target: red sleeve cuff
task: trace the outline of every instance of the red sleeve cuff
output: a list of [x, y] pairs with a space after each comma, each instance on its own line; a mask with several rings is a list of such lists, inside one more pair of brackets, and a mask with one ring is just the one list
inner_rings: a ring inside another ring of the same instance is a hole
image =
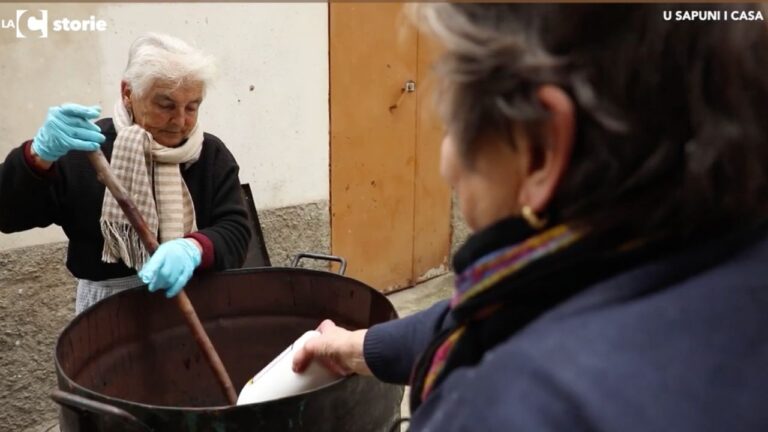
[[198, 268], [201, 270], [206, 270], [212, 268], [214, 263], [215, 254], [213, 244], [211, 240], [206, 236], [199, 232], [194, 232], [186, 235], [185, 234], [185, 238], [190, 238], [195, 240], [201, 245], [203, 250], [201, 259], [201, 263]]
[[53, 171], [52, 167], [48, 169], [43, 169], [36, 164], [35, 165], [34, 159], [31, 152], [32, 140], [27, 140], [23, 145], [23, 149], [24, 159], [27, 165], [37, 174], [43, 177], [50, 177], [53, 175]]

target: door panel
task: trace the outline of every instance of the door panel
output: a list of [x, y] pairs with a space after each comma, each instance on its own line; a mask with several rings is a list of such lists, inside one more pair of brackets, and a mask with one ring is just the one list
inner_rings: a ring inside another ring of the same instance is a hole
[[415, 150], [416, 158], [414, 221], [414, 260], [413, 279], [417, 282], [445, 272], [447, 268], [447, 258], [450, 250], [451, 230], [450, 211], [451, 207], [450, 190], [440, 175], [439, 168], [440, 145], [443, 137], [443, 128], [435, 109], [434, 91], [437, 85], [432, 68], [433, 62], [437, 59], [439, 52], [437, 45], [427, 37], [419, 35], [417, 46], [418, 50], [417, 131]]
[[[428, 98], [422, 95], [420, 82], [428, 69], [420, 60], [419, 38], [415, 31], [402, 26], [401, 3], [337, 3], [329, 4], [330, 29], [331, 197], [331, 247], [334, 254], [345, 257], [348, 262], [347, 274], [386, 292], [412, 285], [416, 279], [445, 262], [450, 242], [450, 197], [439, 178], [438, 168], [440, 127], [431, 110], [422, 109]], [[416, 81], [416, 92], [403, 92], [407, 80]]]

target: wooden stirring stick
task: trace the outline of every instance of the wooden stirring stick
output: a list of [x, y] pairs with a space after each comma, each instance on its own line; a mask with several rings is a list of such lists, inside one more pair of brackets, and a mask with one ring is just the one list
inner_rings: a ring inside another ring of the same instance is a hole
[[[160, 246], [154, 235], [149, 229], [143, 217], [112, 171], [109, 163], [100, 149], [88, 154], [89, 159], [97, 174], [98, 180], [106, 186], [112, 194], [139, 236], [144, 246], [151, 255]], [[235, 406], [237, 399], [237, 395], [231, 380], [220, 358], [199, 319], [193, 306], [186, 293], [182, 290], [174, 298], [195, 340], [205, 356], [230, 404]]]

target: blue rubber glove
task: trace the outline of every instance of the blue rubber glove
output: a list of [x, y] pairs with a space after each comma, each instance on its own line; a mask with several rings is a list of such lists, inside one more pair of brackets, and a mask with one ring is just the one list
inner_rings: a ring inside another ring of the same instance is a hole
[[87, 107], [75, 104], [63, 104], [65, 105], [50, 108], [45, 122], [39, 130], [32, 143], [32, 150], [42, 159], [49, 162], [55, 161], [71, 150], [96, 151], [106, 139], [98, 126], [89, 121], [99, 117], [101, 110], [99, 106]]
[[202, 253], [191, 240], [181, 238], [162, 243], [141, 270], [138, 275], [144, 283], [149, 285], [149, 291], [153, 292], [159, 289], [166, 289], [166, 297], [170, 298], [178, 294], [190, 279], [194, 271], [201, 263]]

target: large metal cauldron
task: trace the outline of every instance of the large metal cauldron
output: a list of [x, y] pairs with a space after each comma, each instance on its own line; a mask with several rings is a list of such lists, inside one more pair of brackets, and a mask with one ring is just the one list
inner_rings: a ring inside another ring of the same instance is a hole
[[[151, 294], [145, 289], [139, 288], [120, 293], [101, 302], [78, 316], [65, 328], [56, 345], [56, 368], [60, 390], [54, 392], [53, 398], [61, 404], [60, 427], [62, 431], [323, 431], [346, 432], [385, 431], [398, 419], [403, 387], [384, 384], [372, 378], [352, 376], [330, 385], [304, 394], [269, 402], [240, 406], [228, 406], [219, 386], [173, 304], [159, 294]], [[330, 318], [346, 328], [362, 328], [395, 318], [396, 314], [390, 302], [381, 294], [359, 281], [328, 272], [291, 268], [263, 268], [211, 274], [192, 281], [186, 290], [238, 390], [269, 361], [305, 331], [316, 327], [323, 318]]]

